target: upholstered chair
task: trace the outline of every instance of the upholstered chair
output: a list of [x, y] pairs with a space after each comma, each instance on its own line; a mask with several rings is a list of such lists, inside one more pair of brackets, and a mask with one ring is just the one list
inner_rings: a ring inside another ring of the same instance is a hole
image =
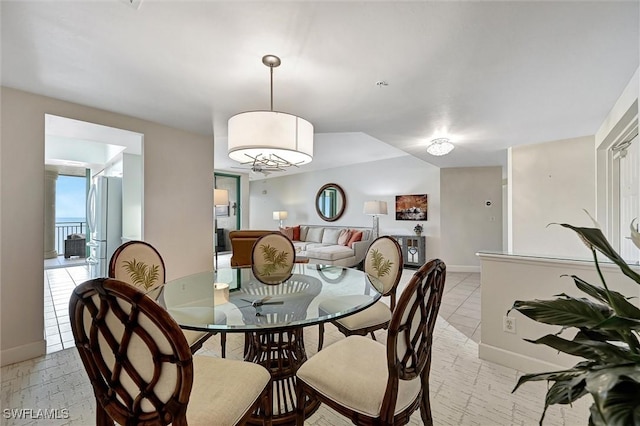
[[423, 425], [433, 425], [429, 396], [429, 378], [431, 359], [432, 337], [444, 287], [446, 271], [445, 264], [439, 260], [432, 260], [419, 269], [414, 275], [400, 297], [389, 324], [386, 345], [362, 336], [350, 336], [329, 346], [306, 361], [297, 372], [297, 425], [302, 426], [304, 422], [304, 402], [307, 397], [316, 398], [349, 419], [355, 424], [402, 425], [408, 423], [412, 413], [419, 408]]
[[[109, 270], [109, 277], [125, 282], [136, 287], [153, 299], [158, 300], [166, 279], [165, 265], [162, 257], [156, 248], [144, 241], [129, 241], [118, 247], [110, 259]], [[203, 343], [215, 333], [209, 333], [184, 330], [185, 336], [194, 353], [202, 347]], [[221, 332], [222, 357], [226, 356], [226, 335]]]
[[[375, 341], [374, 331], [387, 328], [396, 302], [396, 291], [403, 269], [403, 259], [401, 249], [396, 240], [388, 236], [383, 236], [376, 239], [369, 247], [364, 260], [364, 270], [370, 277], [383, 297], [389, 297], [390, 306], [380, 300], [370, 307], [358, 313], [337, 320], [332, 323], [346, 336], [370, 334]], [[319, 306], [320, 312], [329, 313], [333, 311], [331, 301], [327, 301]], [[319, 332], [318, 351], [322, 350], [324, 335], [324, 324], [319, 324]], [[339, 300], [335, 301], [339, 304]]]
[[291, 277], [295, 259], [295, 249], [293, 244], [290, 239], [278, 232], [273, 232], [257, 239], [253, 247], [251, 265], [254, 276], [260, 281], [266, 284], [279, 284]]
[[266, 425], [271, 425], [271, 376], [265, 368], [257, 364], [241, 361], [202, 356], [193, 356], [188, 344], [178, 325], [162, 307], [135, 287], [116, 279], [99, 278], [85, 282], [74, 289], [70, 301], [69, 311], [72, 330], [78, 352], [91, 382], [96, 400], [96, 424], [100, 426], [117, 423], [123, 425], [154, 425], [243, 424], [254, 411], [263, 417]]
[[275, 231], [265, 230], [236, 230], [228, 232], [232, 250], [232, 255], [230, 261], [230, 267], [249, 267], [251, 264], [252, 249], [257, 239], [265, 235], [273, 233]]

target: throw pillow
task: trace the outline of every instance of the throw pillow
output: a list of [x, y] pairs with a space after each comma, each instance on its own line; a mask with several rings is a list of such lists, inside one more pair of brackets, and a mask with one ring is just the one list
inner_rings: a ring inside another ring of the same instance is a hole
[[352, 248], [353, 244], [354, 243], [362, 240], [363, 232], [361, 231], [354, 231], [347, 245], [350, 248]]
[[321, 243], [324, 230], [324, 228], [322, 227], [310, 227], [307, 232], [306, 239], [305, 241], [310, 242], [314, 242]]
[[338, 239], [338, 244], [341, 245], [346, 246], [348, 242], [352, 235], [352, 232], [348, 229], [343, 229]]
[[296, 241], [300, 241], [301, 239], [301, 232], [300, 225], [298, 225], [293, 227], [293, 240]]
[[279, 228], [280, 232], [288, 238], [288, 239], [293, 240], [294, 234], [294, 229], [291, 227], [286, 227], [284, 228]]
[[322, 244], [334, 245], [338, 244], [338, 240], [340, 235], [342, 231], [342, 229], [325, 228], [322, 239]]

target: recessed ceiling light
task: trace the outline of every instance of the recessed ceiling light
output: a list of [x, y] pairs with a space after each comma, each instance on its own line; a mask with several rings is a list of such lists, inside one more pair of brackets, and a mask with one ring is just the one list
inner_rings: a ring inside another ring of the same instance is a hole
[[389, 85], [387, 81], [382, 80], [375, 82], [376, 86], [381, 87], [385, 87]]
[[429, 154], [436, 156], [442, 156], [447, 154], [453, 150], [455, 146], [446, 138], [438, 138], [432, 140], [426, 149]]

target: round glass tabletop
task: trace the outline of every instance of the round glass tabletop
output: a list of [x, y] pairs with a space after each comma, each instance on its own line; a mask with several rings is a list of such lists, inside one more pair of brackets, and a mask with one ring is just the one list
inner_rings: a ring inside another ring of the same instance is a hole
[[381, 282], [359, 270], [333, 266], [310, 264], [295, 264], [292, 277], [280, 284], [268, 285], [260, 282], [254, 277], [250, 268], [221, 268], [216, 272], [202, 272], [167, 282], [164, 286], [161, 302], [180, 326], [186, 329], [208, 331], [242, 332], [260, 330], [296, 328], [332, 320], [355, 313], [375, 303], [380, 297]]

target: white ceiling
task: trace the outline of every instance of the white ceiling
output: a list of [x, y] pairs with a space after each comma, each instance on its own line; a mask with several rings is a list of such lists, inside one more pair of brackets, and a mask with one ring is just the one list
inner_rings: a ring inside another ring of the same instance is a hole
[[[183, 1], [143, 0], [138, 10], [123, 0], [57, 2], [27, 1], [1, 2], [2, 69], [1, 80], [3, 85], [121, 113], [216, 137], [216, 168], [232, 167], [226, 156], [227, 119], [240, 111], [269, 108], [269, 71], [260, 61], [265, 53], [280, 55], [283, 64], [274, 71], [274, 109], [300, 115], [314, 124], [316, 134], [315, 159], [304, 171], [350, 160], [366, 161], [410, 154], [440, 167], [504, 165], [508, 146], [594, 134], [639, 65], [639, 3], [635, 1], [558, 2], [544, 1], [385, 1], [357, 2], [299, 1], [295, 2]], [[423, 150], [431, 138], [448, 134], [457, 146], [449, 156], [435, 158]], [[389, 86], [376, 86], [383, 79]]]

